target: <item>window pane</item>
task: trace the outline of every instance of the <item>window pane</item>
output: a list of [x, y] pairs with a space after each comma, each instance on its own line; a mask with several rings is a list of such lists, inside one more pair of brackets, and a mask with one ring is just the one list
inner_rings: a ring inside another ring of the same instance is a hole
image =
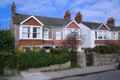
[[97, 31], [95, 31], [95, 39], [97, 39]]
[[30, 27], [23, 27], [22, 30], [22, 38], [30, 38]]
[[24, 38], [28, 38], [28, 34], [27, 33], [23, 33], [22, 36]]
[[37, 38], [40, 38], [40, 33], [37, 33]]
[[60, 31], [56, 31], [56, 39], [61, 39], [61, 32]]
[[33, 28], [33, 32], [36, 33], [37, 32], [37, 28]]
[[98, 39], [102, 39], [102, 31], [98, 31]]
[[40, 28], [37, 28], [37, 33], [40, 33]]
[[37, 38], [37, 33], [33, 33], [33, 38]]
[[28, 32], [28, 28], [27, 27], [23, 27], [22, 30], [24, 32]]
[[44, 39], [48, 39], [48, 31], [46, 31], [48, 30], [44, 31], [44, 36], [43, 34]]
[[118, 39], [120, 39], [120, 33], [118, 33]]
[[72, 29], [67, 29], [67, 34], [70, 34], [72, 31]]

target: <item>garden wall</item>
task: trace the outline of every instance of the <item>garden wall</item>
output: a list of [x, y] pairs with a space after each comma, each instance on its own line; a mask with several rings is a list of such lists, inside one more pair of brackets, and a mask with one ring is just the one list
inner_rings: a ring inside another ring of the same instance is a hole
[[103, 54], [105, 55], [98, 54], [94, 52], [92, 53], [93, 55], [93, 65], [96, 66], [105, 65], [117, 63], [115, 62], [118, 60], [119, 56], [116, 54]]

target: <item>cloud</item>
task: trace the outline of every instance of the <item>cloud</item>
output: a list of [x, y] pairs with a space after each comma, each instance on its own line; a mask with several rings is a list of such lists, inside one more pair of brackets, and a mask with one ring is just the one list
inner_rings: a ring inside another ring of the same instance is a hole
[[[72, 4], [73, 6], [71, 8], [73, 14], [77, 13], [75, 12], [81, 11], [81, 12], [83, 15], [83, 20], [87, 21], [98, 22], [103, 22], [105, 23], [109, 17], [111, 17], [115, 18], [116, 23], [118, 23], [115, 25], [120, 25], [119, 21], [120, 23], [120, 14], [119, 16], [120, 11], [119, 6], [120, 8], [120, 1], [118, 0], [103, 0], [105, 1], [101, 0], [97, 1], [99, 0], [96, 1], [96, 0], [93, 1], [91, 0], [87, 2], [84, 2], [88, 0], [82, 1], [84, 0], [76, 0], [79, 1]], [[81, 1], [80, 3], [78, 2]]]
[[[112, 17], [114, 17], [116, 21], [117, 25], [120, 25], [120, 14], [119, 16], [120, 10], [120, 0], [24, 0], [26, 1], [20, 0], [14, 0], [16, 4], [17, 13], [29, 14], [34, 15], [46, 16], [57, 17], [63, 17], [64, 13], [66, 10], [70, 10], [73, 18], [74, 18], [75, 14], [79, 11], [81, 11], [82, 15], [83, 15], [83, 19], [84, 21], [99, 22], [106, 22], [107, 18]], [[0, 8], [3, 7], [7, 6], [7, 5], [12, 3], [13, 0], [1, 0]]]

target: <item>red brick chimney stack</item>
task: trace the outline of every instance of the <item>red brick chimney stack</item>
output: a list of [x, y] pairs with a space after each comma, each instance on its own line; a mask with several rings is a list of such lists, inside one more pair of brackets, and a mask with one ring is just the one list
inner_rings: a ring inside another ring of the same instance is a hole
[[69, 11], [69, 10], [65, 12], [64, 19], [69, 20], [71, 20], [71, 13]]
[[16, 5], [14, 1], [11, 8], [11, 12], [12, 16], [15, 15], [16, 9]]
[[81, 12], [77, 12], [79, 13], [76, 13], [75, 20], [77, 23], [81, 23], [82, 21], [82, 16]]
[[115, 25], [115, 21], [113, 17], [109, 18], [108, 17], [107, 24], [114, 25]]

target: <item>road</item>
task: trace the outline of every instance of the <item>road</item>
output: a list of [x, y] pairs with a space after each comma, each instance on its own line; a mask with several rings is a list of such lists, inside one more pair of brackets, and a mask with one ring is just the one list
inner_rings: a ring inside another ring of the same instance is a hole
[[120, 70], [114, 70], [116, 71], [111, 71], [99, 73], [95, 74], [91, 74], [83, 76], [77, 76], [68, 78], [60, 79], [56, 79], [59, 80], [120, 80]]

